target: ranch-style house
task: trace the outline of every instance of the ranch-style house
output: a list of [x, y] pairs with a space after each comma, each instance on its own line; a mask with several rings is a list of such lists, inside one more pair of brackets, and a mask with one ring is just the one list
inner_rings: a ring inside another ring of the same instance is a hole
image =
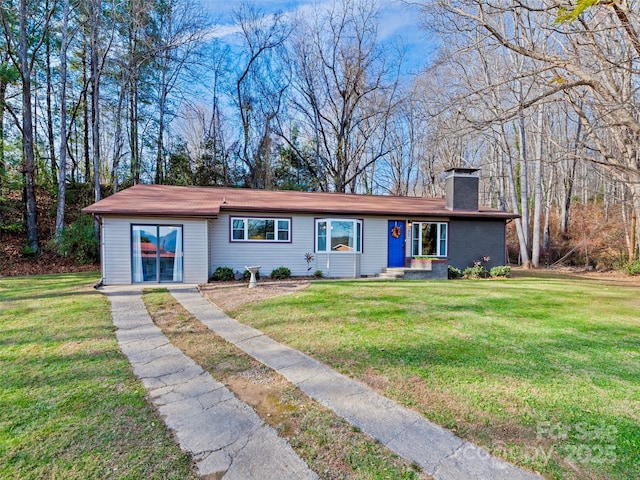
[[259, 265], [261, 274], [266, 276], [276, 267], [287, 266], [294, 276], [306, 276], [321, 270], [324, 277], [346, 278], [373, 277], [390, 268], [410, 270], [412, 259], [426, 258], [439, 265], [450, 265], [463, 269], [481, 257], [490, 257], [489, 266], [506, 264], [505, 225], [517, 215], [478, 206], [478, 175], [474, 169], [450, 169], [445, 180], [445, 198], [400, 197], [310, 192], [254, 190], [235, 188], [134, 185], [83, 209], [84, 213], [93, 215], [101, 225], [101, 259], [102, 283], [106, 285], [151, 282], [206, 283], [218, 266], [228, 266], [241, 275], [248, 265]]

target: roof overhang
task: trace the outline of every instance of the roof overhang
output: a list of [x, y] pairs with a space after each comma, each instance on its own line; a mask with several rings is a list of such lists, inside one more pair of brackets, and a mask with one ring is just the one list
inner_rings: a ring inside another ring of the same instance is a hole
[[144, 217], [217, 218], [221, 212], [234, 212], [282, 214], [341, 215], [376, 216], [414, 218], [429, 217], [483, 219], [507, 219], [518, 218], [515, 214], [487, 208], [477, 210], [450, 210], [445, 208], [444, 198], [405, 197], [328, 193], [322, 192], [273, 191], [215, 187], [190, 187], [155, 185], [135, 185], [82, 209], [83, 214]]

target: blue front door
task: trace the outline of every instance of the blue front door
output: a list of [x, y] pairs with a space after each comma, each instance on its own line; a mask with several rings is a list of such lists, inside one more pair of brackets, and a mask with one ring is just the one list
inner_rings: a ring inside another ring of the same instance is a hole
[[405, 267], [405, 221], [400, 221], [390, 220], [388, 223], [388, 267]]

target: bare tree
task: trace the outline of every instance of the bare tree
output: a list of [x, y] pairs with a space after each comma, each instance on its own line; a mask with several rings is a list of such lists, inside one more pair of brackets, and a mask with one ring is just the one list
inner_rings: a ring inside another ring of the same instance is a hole
[[63, 232], [65, 215], [65, 208], [67, 165], [66, 157], [67, 147], [67, 106], [66, 95], [67, 73], [67, 52], [69, 40], [69, 20], [70, 0], [63, 0], [62, 23], [60, 54], [60, 116], [59, 139], [59, 164], [57, 181], [58, 187], [58, 196], [55, 229], [57, 239], [59, 240]]
[[276, 117], [281, 109], [284, 96], [289, 84], [288, 62], [286, 58], [285, 43], [290, 33], [290, 28], [282, 14], [276, 14], [270, 17], [244, 3], [235, 13], [236, 22], [240, 25], [244, 47], [244, 53], [240, 61], [240, 73], [236, 82], [236, 103], [240, 116], [242, 128], [242, 149], [240, 156], [248, 171], [247, 185], [256, 188], [271, 188], [270, 172], [271, 168], [272, 132]]
[[[488, 4], [480, 0], [440, 0], [439, 5], [452, 21], [465, 31], [482, 31], [485, 43], [508, 50], [528, 68], [518, 73], [521, 78], [527, 77], [536, 81], [537, 91], [505, 111], [503, 117], [517, 116], [520, 111], [547, 99], [560, 97], [571, 105], [580, 122], [594, 154], [581, 156], [581, 158], [601, 165], [628, 185], [636, 214], [640, 211], [640, 153], [639, 148], [640, 122], [638, 113], [638, 69], [640, 46], [638, 35], [640, 19], [637, 1], [603, 3], [581, 2], [583, 8], [570, 18], [566, 18], [562, 6], [551, 0], [536, 3], [499, 1]], [[524, 18], [520, 28], [516, 30], [514, 18]]]
[[186, 69], [194, 64], [196, 53], [204, 41], [206, 22], [200, 6], [191, 0], [170, 0], [159, 5], [153, 13], [153, 22], [155, 33], [152, 38], [153, 66], [157, 73], [157, 77], [154, 88], [158, 112], [157, 116], [158, 130], [156, 142], [156, 152], [155, 183], [162, 183], [164, 178], [165, 148], [165, 133], [171, 117], [170, 104], [171, 96], [178, 88], [183, 77]]
[[[299, 115], [303, 131], [316, 146], [316, 156], [324, 170], [318, 174], [325, 188], [339, 192], [354, 191], [359, 177], [365, 170], [386, 155], [386, 133], [391, 112], [398, 99], [396, 95], [398, 68], [390, 69], [377, 37], [377, 11], [375, 2], [367, 0], [341, 0], [333, 3], [327, 11], [317, 10], [311, 19], [300, 19], [293, 47], [294, 70], [297, 74], [292, 104]], [[374, 144], [379, 148], [371, 149]]]

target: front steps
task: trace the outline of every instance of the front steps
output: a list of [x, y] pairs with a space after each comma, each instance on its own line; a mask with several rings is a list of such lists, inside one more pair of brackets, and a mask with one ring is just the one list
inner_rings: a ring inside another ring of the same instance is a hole
[[386, 268], [382, 270], [382, 272], [377, 275], [378, 278], [383, 279], [393, 280], [404, 279], [404, 275], [406, 269], [402, 267], [397, 267], [393, 268]]
[[448, 267], [446, 263], [439, 262], [437, 263], [433, 263], [430, 269], [421, 269], [401, 267], [387, 268], [383, 269], [382, 272], [377, 275], [377, 278], [388, 280], [401, 280], [405, 279], [410, 280], [426, 280], [430, 279], [445, 280], [448, 278]]

